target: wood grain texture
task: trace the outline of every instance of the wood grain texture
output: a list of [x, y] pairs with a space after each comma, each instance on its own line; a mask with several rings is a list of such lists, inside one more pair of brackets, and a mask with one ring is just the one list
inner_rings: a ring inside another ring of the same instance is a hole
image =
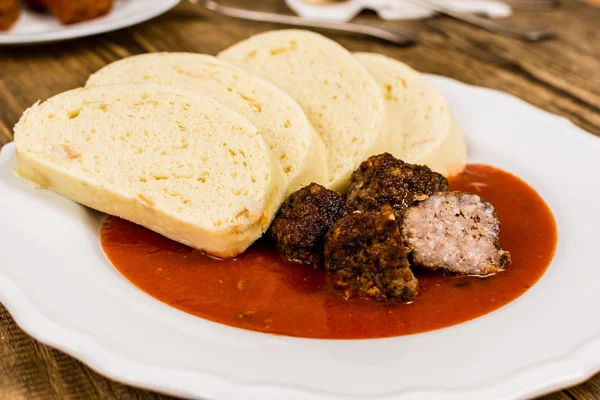
[[[419, 36], [420, 44], [410, 48], [402, 48], [360, 37], [327, 33], [351, 51], [377, 51], [402, 60], [421, 71], [447, 76], [475, 85], [488, 87], [513, 94], [541, 108], [563, 116], [595, 135], [600, 135], [600, 9], [577, 0], [564, 0], [562, 8], [552, 11], [520, 12], [509, 20], [516, 23], [553, 25], [561, 36], [556, 40], [533, 44], [497, 36], [447, 18], [408, 22], [382, 22], [381, 25], [398, 26], [411, 30]], [[214, 54], [241, 39], [280, 26], [225, 19], [205, 12], [191, 5], [182, 4], [170, 12], [152, 21], [124, 30], [71, 42], [19, 48], [0, 48], [0, 146], [12, 140], [12, 128], [24, 110], [36, 101], [82, 85], [90, 74], [110, 62], [132, 54], [160, 51], [187, 51]], [[137, 389], [106, 379], [72, 358], [32, 339], [18, 328], [4, 307], [0, 306], [0, 399], [169, 399], [169, 397]], [[600, 374], [584, 384], [542, 397], [546, 400], [585, 400], [600, 399]], [[253, 4], [254, 8], [285, 13], [289, 12], [281, 0], [269, 0]], [[248, 7], [249, 2], [231, 0], [223, 3]], [[373, 15], [362, 15], [360, 20], [373, 21]]]

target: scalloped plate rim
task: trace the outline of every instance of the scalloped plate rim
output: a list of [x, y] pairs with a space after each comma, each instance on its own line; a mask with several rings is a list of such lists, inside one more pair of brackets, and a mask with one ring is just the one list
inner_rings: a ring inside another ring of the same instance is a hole
[[[82, 361], [96, 371], [112, 379], [135, 386], [184, 397], [211, 396], [210, 391], [205, 388], [181, 387], [174, 386], [185, 375], [197, 376], [216, 381], [234, 388], [230, 395], [242, 393], [254, 387], [271, 389], [280, 394], [284, 393], [292, 398], [304, 398], [308, 395], [320, 399], [349, 398], [345, 395], [302, 387], [264, 382], [256, 384], [240, 383], [223, 377], [218, 374], [194, 372], [145, 364], [124, 358], [90, 340], [80, 333], [64, 328], [39, 312], [28, 299], [25, 292], [14, 282], [2, 275], [0, 270], [0, 299], [20, 327], [30, 335], [42, 342], [58, 349]], [[600, 371], [600, 332], [585, 342], [575, 345], [568, 354], [536, 362], [499, 379], [475, 387], [455, 388], [410, 388], [375, 397], [379, 399], [387, 399], [418, 395], [425, 396], [443, 393], [464, 396], [475, 399], [484, 396], [503, 394], [511, 398], [527, 396], [538, 396], [563, 387], [580, 383]], [[430, 79], [459, 87], [463, 90], [489, 95], [500, 96], [518, 102], [536, 112], [567, 126], [572, 135], [575, 131], [580, 133], [579, 138], [600, 149], [600, 140], [579, 128], [567, 119], [539, 109], [528, 103], [511, 95], [491, 89], [472, 86], [458, 81], [443, 77], [428, 75]], [[546, 377], [544, 382], [525, 385], [513, 383], [514, 387], [510, 389], [505, 388], [518, 376], [538, 370], [543, 367], [559, 368], [562, 372]], [[3, 147], [0, 156], [0, 168], [14, 149], [14, 143], [9, 143]], [[156, 369], [160, 370], [163, 381], [152, 380], [151, 377], [156, 374]], [[311, 340], [305, 339], [293, 338], [294, 341]], [[498, 392], [503, 385], [505, 392]]]

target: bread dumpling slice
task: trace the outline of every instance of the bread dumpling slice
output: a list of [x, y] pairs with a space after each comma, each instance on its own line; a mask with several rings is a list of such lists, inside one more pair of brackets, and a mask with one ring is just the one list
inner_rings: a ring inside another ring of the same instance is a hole
[[17, 154], [17, 175], [89, 207], [142, 225], [169, 238], [218, 257], [233, 257], [241, 253], [265, 231], [282, 201], [285, 188], [282, 169], [254, 125], [230, 108], [211, 98], [194, 92], [167, 86], [147, 83], [102, 86], [74, 90], [60, 94], [28, 109], [14, 128]]
[[446, 138], [437, 149], [426, 157], [420, 159], [419, 163], [429, 166], [433, 170], [440, 173], [445, 176], [448, 177], [458, 174], [465, 168], [467, 156], [467, 148], [463, 134], [457, 122], [453, 116], [452, 121], [452, 126]]
[[234, 45], [220, 53], [217, 57], [237, 65], [274, 83], [293, 97], [300, 105], [323, 140], [327, 149], [330, 176], [328, 186], [332, 189], [343, 192], [347, 189], [350, 175], [362, 161], [374, 153], [374, 147], [379, 139], [384, 116], [383, 99], [380, 89], [364, 67], [346, 50], [335, 42], [321, 35], [312, 32], [300, 30], [278, 30], [255, 35]]
[[466, 148], [462, 132], [456, 123], [445, 98], [425, 77], [405, 64], [394, 59], [376, 53], [354, 53], [355, 57], [366, 68], [376, 81], [383, 92], [385, 104], [385, 119], [382, 139], [379, 144], [378, 152], [386, 151], [408, 163], [425, 164], [445, 176], [451, 176], [463, 170], [466, 160]]
[[268, 81], [228, 63], [211, 56], [189, 53], [154, 53], [129, 57], [115, 62], [101, 69], [90, 77], [86, 86], [93, 86], [132, 82], [151, 82], [170, 85], [200, 92], [216, 99], [240, 113], [255, 125], [281, 163], [285, 173], [288, 194], [312, 182], [326, 183], [328, 177], [326, 155], [323, 142], [314, 130], [298, 104], [287, 94]]

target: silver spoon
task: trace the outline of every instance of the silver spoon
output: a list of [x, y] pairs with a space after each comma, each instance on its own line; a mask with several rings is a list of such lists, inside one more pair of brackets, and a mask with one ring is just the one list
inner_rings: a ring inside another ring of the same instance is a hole
[[374, 26], [356, 23], [350, 23], [330, 22], [272, 13], [253, 11], [225, 6], [213, 0], [188, 0], [193, 4], [204, 6], [205, 8], [218, 14], [230, 17], [261, 22], [266, 22], [297, 26], [318, 28], [360, 34], [378, 38], [402, 46], [407, 46], [416, 43], [416, 38], [411, 34], [407, 32], [395, 29], [394, 31], [382, 29]]
[[461, 13], [447, 7], [443, 6], [440, 2], [428, 0], [407, 0], [412, 3], [446, 15], [451, 17], [471, 24], [495, 33], [498, 33], [523, 40], [532, 41], [538, 41], [551, 38], [555, 36], [555, 32], [549, 28], [527, 28], [515, 26], [505, 23], [498, 22], [469, 13]]

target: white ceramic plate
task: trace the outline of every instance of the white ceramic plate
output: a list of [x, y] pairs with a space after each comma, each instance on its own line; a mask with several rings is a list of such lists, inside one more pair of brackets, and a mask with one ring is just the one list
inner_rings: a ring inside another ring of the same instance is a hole
[[179, 0], [116, 0], [112, 10], [108, 15], [92, 20], [80, 23], [68, 25], [63, 25], [50, 15], [36, 13], [23, 8], [19, 21], [10, 30], [0, 32], [0, 45], [30, 44], [57, 41], [78, 38], [116, 30], [149, 20], [167, 11], [178, 4]]
[[[428, 9], [414, 4], [409, 0], [351, 0], [330, 4], [325, 7], [321, 4], [314, 4], [301, 0], [285, 0], [286, 4], [301, 17], [322, 19], [345, 22], [351, 21], [362, 11], [366, 9], [375, 11], [381, 19], [388, 20], [419, 19], [432, 17], [436, 13]], [[503, 18], [511, 15], [512, 11], [510, 6], [498, 0], [444, 0], [444, 6], [451, 8], [457, 12], [482, 14], [491, 18]]]
[[539, 282], [520, 298], [497, 311], [467, 323], [429, 333], [393, 338], [353, 341], [314, 340], [276, 336], [237, 329], [197, 318], [163, 304], [130, 285], [107, 261], [101, 249], [98, 232], [102, 216], [48, 191], [36, 190], [10, 174], [15, 162], [14, 146], [8, 144], [0, 155], [0, 299], [23, 329], [41, 341], [69, 353], [108, 377], [130, 384], [186, 397], [213, 399], [458, 399], [462, 400], [511, 399], [537, 395], [582, 381], [600, 369], [600, 289], [600, 267], [597, 256], [600, 220], [600, 141], [568, 122], [507, 95], [438, 77], [431, 78], [447, 97], [466, 135], [472, 161], [488, 163], [512, 172], [531, 184], [551, 207], [557, 222], [559, 234], [558, 248], [552, 264]]

